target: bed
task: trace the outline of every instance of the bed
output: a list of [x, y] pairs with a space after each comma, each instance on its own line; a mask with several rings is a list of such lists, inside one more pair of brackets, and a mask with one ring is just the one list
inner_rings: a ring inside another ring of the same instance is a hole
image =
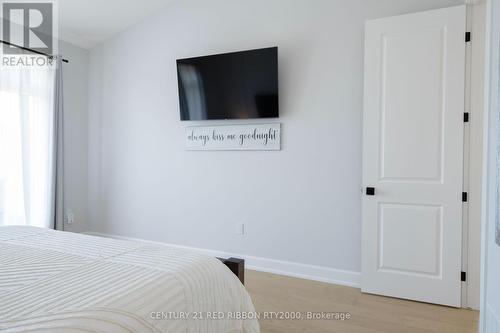
[[24, 226], [2, 226], [0, 230], [0, 332], [85, 332], [120, 333], [129, 332], [160, 333], [164, 332], [259, 333], [259, 325], [256, 319], [241, 320], [242, 316], [252, 317], [255, 312], [251, 299], [239, 279], [220, 260], [187, 250], [169, 247]]

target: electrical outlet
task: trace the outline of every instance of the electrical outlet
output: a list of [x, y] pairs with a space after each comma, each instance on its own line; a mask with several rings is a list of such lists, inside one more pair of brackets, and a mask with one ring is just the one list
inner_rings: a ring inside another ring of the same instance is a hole
[[245, 231], [245, 224], [243, 223], [240, 223], [236, 224], [236, 234], [240, 235], [244, 235]]
[[66, 215], [66, 222], [67, 224], [71, 224], [74, 223], [75, 217], [74, 218], [74, 213], [70, 210], [69, 210]]

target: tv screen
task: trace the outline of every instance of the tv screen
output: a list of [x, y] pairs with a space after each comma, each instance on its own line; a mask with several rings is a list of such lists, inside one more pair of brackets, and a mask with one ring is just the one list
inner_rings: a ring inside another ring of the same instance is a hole
[[278, 47], [260, 49], [177, 60], [178, 86], [179, 92], [180, 114], [181, 120], [235, 119], [262, 118], [268, 118], [279, 117], [278, 92]]

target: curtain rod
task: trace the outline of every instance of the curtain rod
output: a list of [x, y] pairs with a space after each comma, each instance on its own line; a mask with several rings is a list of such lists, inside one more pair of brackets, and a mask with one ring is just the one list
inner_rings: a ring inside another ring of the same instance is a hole
[[[42, 55], [49, 57], [53, 57], [54, 56], [45, 53], [28, 48], [15, 44], [11, 43], [6, 41], [0, 40], [1, 43], [18, 48], [24, 50], [37, 54]], [[69, 63], [69, 60], [65, 59], [62, 59], [63, 62], [68, 63]]]

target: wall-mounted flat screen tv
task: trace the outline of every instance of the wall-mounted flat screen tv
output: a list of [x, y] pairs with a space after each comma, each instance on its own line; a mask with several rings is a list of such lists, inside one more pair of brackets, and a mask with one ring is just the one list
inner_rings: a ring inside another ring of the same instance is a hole
[[278, 47], [260, 49], [177, 60], [178, 88], [179, 92], [180, 114], [181, 120], [237, 119], [262, 118], [274, 118], [279, 117], [278, 88]]

